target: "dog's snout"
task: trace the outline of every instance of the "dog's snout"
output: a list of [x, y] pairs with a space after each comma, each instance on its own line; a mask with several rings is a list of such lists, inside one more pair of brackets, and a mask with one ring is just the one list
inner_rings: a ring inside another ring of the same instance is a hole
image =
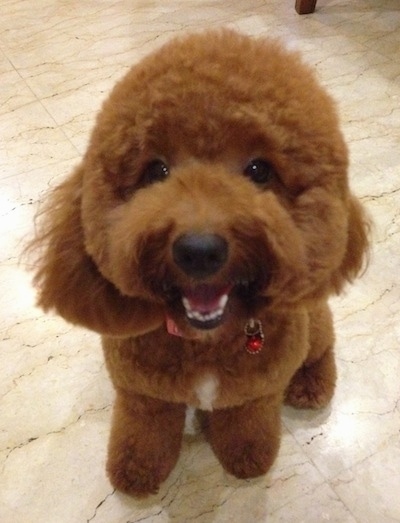
[[223, 266], [227, 259], [228, 255], [228, 245], [224, 238], [215, 234], [193, 234], [181, 235], [175, 242], [173, 246], [173, 258], [175, 263], [188, 275], [198, 279], [213, 275]]

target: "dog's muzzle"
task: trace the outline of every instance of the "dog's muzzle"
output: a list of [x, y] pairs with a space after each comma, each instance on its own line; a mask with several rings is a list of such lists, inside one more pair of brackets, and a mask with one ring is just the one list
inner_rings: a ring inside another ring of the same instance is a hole
[[188, 321], [196, 328], [205, 329], [212, 329], [221, 322], [232, 286], [228, 285], [219, 286], [207, 284], [204, 280], [218, 273], [224, 266], [228, 258], [228, 245], [225, 239], [215, 234], [203, 234], [191, 233], [180, 236], [174, 243], [172, 247], [173, 260], [177, 267], [190, 279], [199, 282], [181, 289], [182, 294], [181, 298]]
[[254, 287], [251, 279], [247, 279], [239, 276], [228, 277], [228, 281], [220, 277], [227, 268], [229, 256], [229, 244], [222, 236], [215, 234], [209, 234], [187, 233], [177, 238], [172, 245], [172, 256], [175, 266], [182, 274], [187, 282], [177, 288], [174, 284], [168, 285], [165, 281], [164, 292], [169, 298], [170, 303], [180, 302], [188, 322], [197, 329], [205, 330], [214, 329], [221, 324], [226, 316], [227, 306], [233, 296], [242, 301], [248, 301], [249, 297], [254, 294]]

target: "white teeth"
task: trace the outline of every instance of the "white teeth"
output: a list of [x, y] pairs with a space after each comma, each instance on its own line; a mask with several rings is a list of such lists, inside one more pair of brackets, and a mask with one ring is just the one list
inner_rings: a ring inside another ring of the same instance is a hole
[[186, 314], [188, 318], [197, 320], [198, 321], [205, 322], [218, 319], [223, 315], [225, 307], [228, 301], [229, 295], [225, 294], [221, 296], [218, 305], [218, 307], [214, 310], [207, 313], [203, 313], [193, 309], [191, 306], [190, 302], [186, 297], [182, 297], [182, 302], [185, 308]]
[[182, 297], [182, 301], [186, 311], [190, 311], [191, 309], [190, 303], [188, 299], [186, 297]]
[[219, 304], [219, 308], [221, 308], [223, 313], [223, 309], [224, 310], [229, 298], [228, 294], [224, 294], [220, 299]]
[[213, 313], [204, 314], [197, 311], [186, 311], [187, 316], [188, 318], [197, 320], [203, 322], [207, 322], [213, 320], [219, 319], [222, 315], [223, 314], [223, 310], [218, 309], [218, 310], [211, 312]]

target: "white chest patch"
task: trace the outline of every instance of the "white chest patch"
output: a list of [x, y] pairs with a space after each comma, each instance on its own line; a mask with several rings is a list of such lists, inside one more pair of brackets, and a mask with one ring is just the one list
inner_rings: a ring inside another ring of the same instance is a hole
[[219, 381], [216, 377], [211, 374], [207, 374], [200, 380], [198, 382], [194, 390], [199, 402], [199, 409], [209, 411], [213, 410], [213, 404], [217, 397], [218, 393]]

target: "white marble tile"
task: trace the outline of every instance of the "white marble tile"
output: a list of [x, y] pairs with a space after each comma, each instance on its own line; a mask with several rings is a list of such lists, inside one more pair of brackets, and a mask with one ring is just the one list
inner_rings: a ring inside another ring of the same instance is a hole
[[278, 523], [296, 522], [307, 523], [311, 521], [321, 523], [327, 522], [348, 523], [357, 523], [357, 519], [353, 515], [351, 510], [343, 503], [339, 497], [330, 486], [325, 483], [306, 493], [300, 498], [295, 499], [280, 509], [270, 514], [270, 519], [266, 518], [260, 521], [271, 521]]
[[[30, 0], [4, 0], [0, 9], [0, 522], [4, 523], [105, 523], [195, 521], [201, 522], [289, 522], [382, 523], [400, 521], [400, 435], [400, 289], [398, 273], [400, 254], [400, 82], [400, 5], [398, 0], [318, 0], [316, 13], [302, 18], [294, 12], [294, 2], [247, 0], [201, 0], [88, 2], [41, 0], [33, 10]], [[141, 502], [114, 492], [107, 479], [104, 468], [113, 392], [104, 367], [98, 336], [71, 326], [36, 309], [29, 276], [18, 263], [22, 240], [33, 227], [33, 214], [46, 189], [59, 181], [76, 164], [85, 147], [94, 116], [110, 87], [133, 63], [178, 32], [223, 24], [233, 26], [253, 35], [276, 35], [303, 53], [337, 101], [350, 150], [352, 184], [374, 220], [370, 267], [364, 277], [342, 297], [333, 300], [337, 330], [338, 385], [332, 406], [321, 412], [300, 412], [286, 408], [283, 413], [284, 433], [281, 451], [270, 473], [263, 479], [243, 482], [226, 475], [201, 435], [186, 435], [179, 463], [156, 497]]]
[[76, 150], [40, 102], [36, 101], [20, 107], [1, 115], [1, 137], [3, 145], [0, 155], [0, 179], [41, 167], [67, 159], [72, 159], [78, 154]]
[[[17, 108], [25, 106], [37, 100], [33, 93], [26, 84], [12, 65], [4, 55], [0, 52], [0, 80], [1, 84], [0, 113], [0, 117], [5, 118], [7, 114], [16, 110]], [[2, 118], [2, 124], [4, 124]]]
[[374, 454], [356, 466], [342, 473], [332, 482], [333, 488], [344, 502], [350, 507], [357, 520], [367, 523], [391, 523], [400, 521], [400, 506], [399, 502], [400, 482], [399, 470], [400, 466], [400, 441], [398, 433], [389, 440]]
[[[74, 423], [69, 426], [61, 428], [40, 437], [35, 436], [16, 447], [1, 453], [3, 463], [2, 472], [2, 487], [0, 495], [1, 516], [4, 523], [27, 522], [37, 523], [47, 521], [57, 523], [73, 523], [79, 521], [89, 521], [95, 509], [99, 496], [106, 496], [109, 487], [104, 477], [105, 451], [110, 418], [101, 411], [88, 410]], [[19, 474], [14, 473], [19, 470]]]

